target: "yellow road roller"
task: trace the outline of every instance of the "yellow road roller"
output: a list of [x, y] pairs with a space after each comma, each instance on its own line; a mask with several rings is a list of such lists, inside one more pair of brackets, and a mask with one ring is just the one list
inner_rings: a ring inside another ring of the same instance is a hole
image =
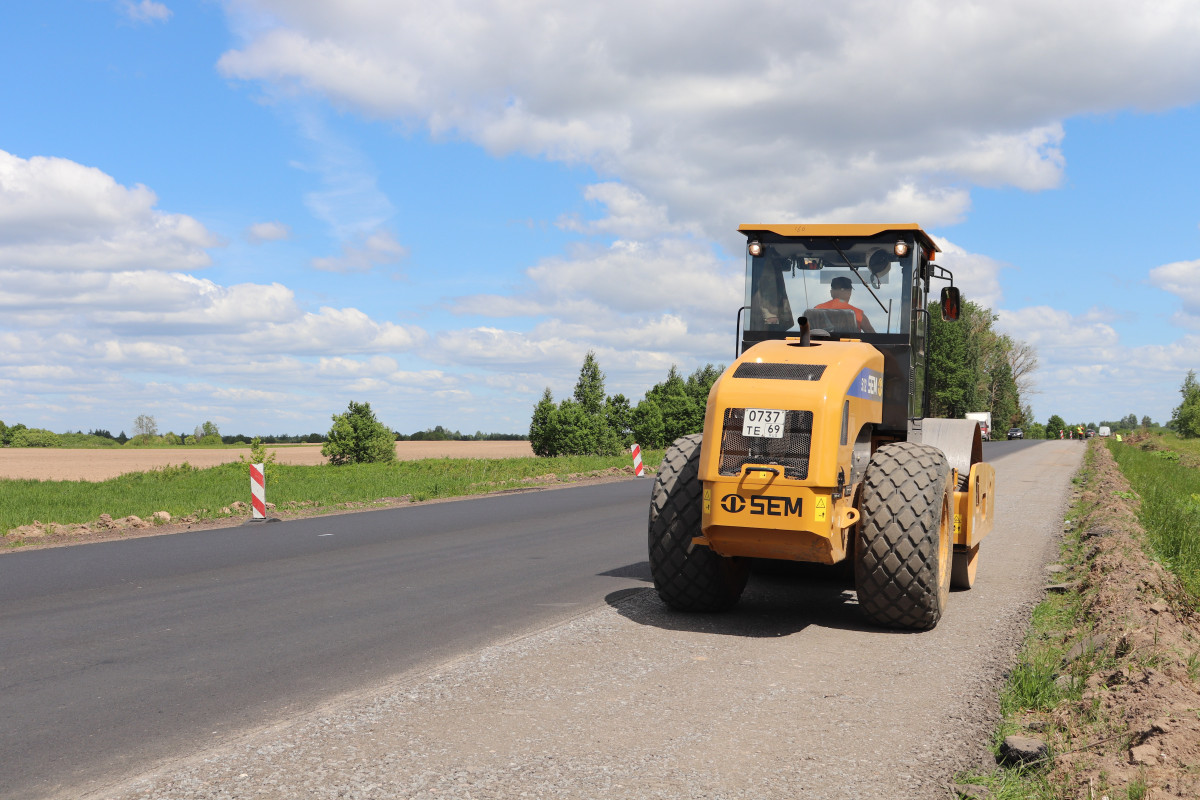
[[960, 296], [949, 271], [934, 263], [939, 247], [917, 224], [746, 224], [746, 295], [738, 316], [737, 358], [713, 385], [707, 403], [703, 433], [680, 438], [669, 447], [655, 482], [649, 516], [649, 559], [656, 591], [669, 607], [683, 611], [720, 611], [734, 606], [746, 585], [750, 558], [833, 564], [851, 561], [859, 605], [869, 621], [887, 627], [918, 630], [934, 628], [944, 611], [951, 587], [969, 589], [975, 580], [980, 544], [992, 527], [995, 472], [983, 459], [980, 431], [975, 420], [929, 419], [926, 373], [931, 281], [945, 281], [938, 303], [943, 319], [958, 319]]

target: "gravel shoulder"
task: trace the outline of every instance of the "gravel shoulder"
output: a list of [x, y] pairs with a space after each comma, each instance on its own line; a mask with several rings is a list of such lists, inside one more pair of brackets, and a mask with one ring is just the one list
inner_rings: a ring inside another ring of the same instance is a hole
[[863, 624], [849, 586], [827, 571], [775, 569], [755, 575], [736, 610], [719, 616], [669, 613], [649, 588], [610, 595], [608, 604], [564, 623], [334, 701], [317, 713], [241, 735], [117, 785], [90, 788], [89, 798], [146, 798], [305, 797], [508, 798], [512, 797], [637, 798], [945, 797], [955, 771], [991, 763], [987, 743], [998, 716], [996, 697], [1043, 590], [1043, 566], [1054, 557], [1071, 478], [1083, 449], [1066, 441], [990, 454], [998, 473], [997, 528], [986, 541], [976, 589], [952, 594], [949, 612], [935, 630], [918, 634], [880, 631]]

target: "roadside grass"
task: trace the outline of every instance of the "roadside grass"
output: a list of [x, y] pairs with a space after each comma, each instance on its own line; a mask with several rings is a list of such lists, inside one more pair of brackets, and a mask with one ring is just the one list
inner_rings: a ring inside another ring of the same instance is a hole
[[1108, 444], [1111, 453], [1140, 500], [1139, 520], [1145, 530], [1154, 556], [1168, 569], [1179, 577], [1184, 587], [1192, 597], [1200, 597], [1200, 470], [1190, 465], [1190, 454], [1200, 455], [1200, 443], [1162, 436], [1158, 441], [1169, 449], [1147, 450], [1114, 442]]
[[[270, 464], [266, 467], [266, 500], [278, 506], [301, 505], [316, 513], [404, 498], [416, 502], [530, 487], [631, 466], [629, 455], [609, 457], [580, 457], [485, 459], [429, 459], [379, 464], [305, 466]], [[251, 499], [247, 464], [232, 463], [201, 469], [185, 464], [127, 474], [102, 482], [68, 481], [0, 480], [0, 532], [35, 523], [77, 524], [94, 521], [106, 513], [115, 519], [132, 515], [148, 519], [156, 511], [167, 511], [174, 517], [193, 515], [199, 520], [227, 516], [222, 510], [237, 502]], [[661, 461], [663, 451], [642, 454], [649, 472]]]

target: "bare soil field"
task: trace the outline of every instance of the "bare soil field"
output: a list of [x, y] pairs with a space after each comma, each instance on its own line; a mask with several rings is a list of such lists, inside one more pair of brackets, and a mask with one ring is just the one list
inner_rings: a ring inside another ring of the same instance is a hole
[[[0, 478], [11, 479], [102, 481], [127, 472], [143, 471], [186, 462], [195, 467], [208, 467], [250, 457], [249, 447], [210, 449], [180, 448], [114, 449], [0, 448]], [[494, 458], [533, 457], [529, 441], [406, 441], [396, 443], [397, 457], [402, 460], [415, 460], [427, 458]], [[319, 444], [266, 446], [277, 454], [277, 463], [297, 465], [314, 465], [326, 463]]]

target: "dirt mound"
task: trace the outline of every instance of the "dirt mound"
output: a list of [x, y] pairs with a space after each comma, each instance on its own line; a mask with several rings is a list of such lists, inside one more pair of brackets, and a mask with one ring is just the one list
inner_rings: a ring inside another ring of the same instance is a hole
[[1057, 736], [1052, 783], [1066, 788], [1065, 797], [1098, 798], [1111, 787], [1147, 787], [1146, 798], [1200, 798], [1200, 629], [1195, 600], [1185, 595], [1176, 578], [1146, 555], [1143, 532], [1136, 517], [1137, 500], [1106, 447], [1094, 447], [1094, 479], [1079, 500], [1084, 512], [1077, 521], [1086, 572], [1079, 577], [1083, 612], [1071, 639], [1080, 643], [1066, 658], [1094, 657], [1094, 670], [1087, 679], [1080, 702], [1061, 705], [1053, 715]]

